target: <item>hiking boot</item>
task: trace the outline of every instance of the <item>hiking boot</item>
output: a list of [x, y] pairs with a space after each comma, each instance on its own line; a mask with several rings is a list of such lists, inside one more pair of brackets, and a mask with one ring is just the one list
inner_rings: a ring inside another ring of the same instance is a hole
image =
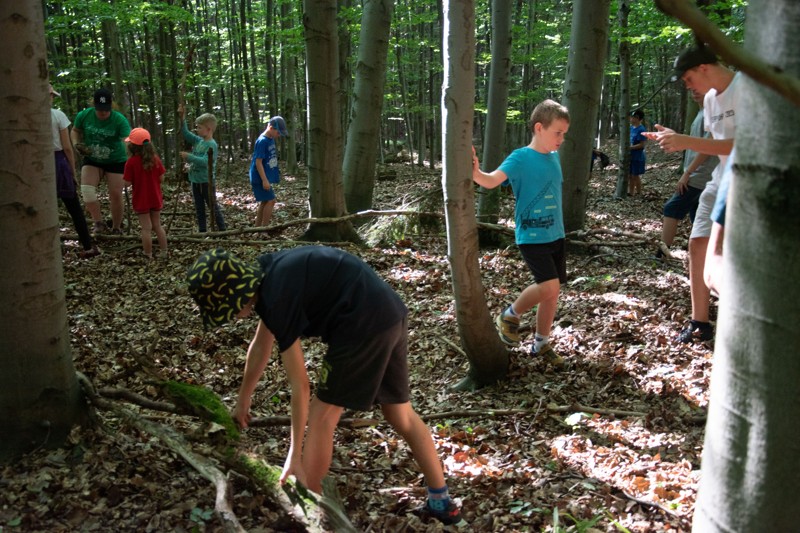
[[699, 322], [692, 319], [687, 326], [681, 331], [676, 340], [681, 343], [691, 343], [697, 341], [701, 342], [711, 340], [714, 338], [714, 331], [712, 325], [707, 322]]
[[539, 357], [543, 358], [546, 362], [557, 368], [563, 367], [565, 363], [563, 358], [557, 354], [554, 350], [549, 344], [545, 344], [545, 345], [541, 347], [539, 351], [535, 351], [532, 347], [531, 351], [531, 355], [535, 357]]
[[106, 233], [108, 229], [105, 223], [100, 221], [95, 221], [93, 227], [93, 232], [96, 234], [101, 234]]
[[82, 259], [89, 259], [97, 256], [101, 254], [101, 252], [97, 246], [93, 245], [91, 249], [85, 250], [80, 251], [78, 255]]
[[447, 509], [443, 511], [438, 511], [431, 508], [427, 502], [423, 508], [418, 509], [418, 513], [423, 517], [431, 517], [439, 521], [446, 526], [454, 526], [457, 528], [462, 528], [467, 526], [468, 524], [461, 515], [459, 507], [451, 500], [448, 505]]
[[516, 346], [520, 343], [519, 328], [519, 317], [508, 315], [501, 311], [496, 318], [496, 324], [501, 341], [506, 344], [512, 346]]

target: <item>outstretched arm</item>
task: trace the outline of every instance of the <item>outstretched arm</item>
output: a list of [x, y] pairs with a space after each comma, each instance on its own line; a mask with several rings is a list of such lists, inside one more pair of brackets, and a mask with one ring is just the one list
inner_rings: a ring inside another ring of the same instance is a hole
[[506, 181], [507, 175], [502, 171], [498, 169], [490, 173], [486, 173], [480, 170], [479, 162], [476, 153], [474, 146], [472, 149], [473, 153], [473, 181], [482, 186], [488, 189], [494, 188]]
[[243, 379], [239, 392], [236, 405], [231, 415], [241, 428], [247, 428], [250, 418], [250, 407], [253, 392], [270, 358], [274, 341], [274, 337], [263, 321], [259, 321], [255, 334], [249, 345]]
[[696, 137], [677, 133], [671, 129], [656, 123], [655, 127], [657, 131], [653, 132], [645, 132], [644, 135], [648, 138], [656, 141], [665, 152], [674, 152], [689, 149], [708, 155], [728, 155], [731, 151], [733, 147], [733, 139], [716, 139], [705, 137]]
[[291, 390], [291, 440], [289, 452], [280, 479], [281, 483], [285, 482], [290, 475], [294, 475], [297, 480], [304, 485], [307, 485], [305, 472], [303, 468], [303, 443], [308, 419], [310, 395], [310, 386], [301, 345], [298, 338], [292, 345], [281, 354], [282, 361], [286, 371]]

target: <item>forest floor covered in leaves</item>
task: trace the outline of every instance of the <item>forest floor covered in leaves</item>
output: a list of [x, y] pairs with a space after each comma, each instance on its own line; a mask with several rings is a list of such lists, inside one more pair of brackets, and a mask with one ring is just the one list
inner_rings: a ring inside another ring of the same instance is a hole
[[[655, 246], [630, 237], [598, 234], [591, 241], [606, 240], [606, 247], [572, 246], [552, 340], [567, 365], [558, 370], [529, 355], [532, 334], [513, 352], [507, 380], [474, 392], [453, 392], [449, 388], [467, 374], [468, 363], [459, 346], [443, 225], [402, 224], [404, 218], [374, 217], [367, 224], [385, 232], [382, 242], [367, 246], [339, 245], [364, 259], [401, 294], [410, 310], [410, 373], [413, 406], [428, 421], [445, 468], [451, 493], [461, 501], [470, 531], [689, 531], [698, 482], [712, 350], [710, 344], [678, 345], [673, 341], [690, 312], [686, 251], [688, 223], [681, 226], [672, 261], [654, 260]], [[257, 323], [252, 318], [206, 333], [183, 282], [187, 268], [202, 251], [220, 245], [249, 260], [264, 252], [296, 245], [305, 225], [215, 239], [190, 237], [195, 219], [189, 192], [183, 187], [174, 203], [173, 182], [165, 185], [164, 223], [170, 223], [170, 257], [150, 262], [142, 257], [135, 218], [130, 236], [100, 238], [101, 257], [78, 260], [76, 242], [65, 240], [64, 270], [74, 366], [100, 390], [127, 390], [166, 403], [147, 366], [164, 377], [209, 387], [232, 409], [241, 379], [247, 345]], [[97, 409], [94, 428], [76, 428], [66, 449], [37, 451], [2, 469], [0, 488], [0, 531], [219, 531], [214, 486], [158, 438], [134, 427], [112, 411]], [[443, 526], [418, 518], [411, 510], [425, 502], [425, 485], [406, 446], [376, 412], [346, 413], [346, 417], [377, 418], [377, 426], [338, 428], [331, 472], [351, 521], [361, 531], [440, 531]], [[586, 226], [640, 234], [655, 241], [660, 234], [661, 207], [674, 189], [680, 157], [649, 148], [643, 196], [615, 201], [616, 166], [593, 172]], [[441, 210], [440, 172], [399, 164], [382, 169], [395, 177], [377, 182], [375, 209]], [[532, 279], [511, 241], [506, 247], [482, 250], [479, 265], [492, 316]], [[285, 531], [288, 527], [277, 509], [242, 476], [230, 475], [233, 511], [248, 531]], [[244, 162], [221, 166], [218, 193], [230, 229], [244, 229], [253, 222], [254, 208]], [[289, 415], [289, 391], [277, 356], [273, 358], [253, 398], [254, 416], [273, 417]], [[288, 425], [245, 429], [238, 447], [282, 467], [288, 447]], [[207, 455], [212, 445], [196, 419], [116, 401], [150, 421], [185, 433], [195, 454]], [[273, 226], [307, 217], [306, 176], [283, 176]], [[315, 369], [324, 348], [319, 342], [305, 342], [310, 368]], [[513, 198], [504, 195], [501, 224], [513, 225]], [[62, 216], [63, 233], [73, 233], [70, 221]]]

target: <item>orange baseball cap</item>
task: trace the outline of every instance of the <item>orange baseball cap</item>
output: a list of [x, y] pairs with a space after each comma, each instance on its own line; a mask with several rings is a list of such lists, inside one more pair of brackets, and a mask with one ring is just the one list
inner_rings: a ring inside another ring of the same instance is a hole
[[131, 130], [129, 135], [125, 140], [125, 142], [129, 142], [136, 145], [143, 145], [143, 144], [151, 141], [151, 135], [146, 129], [142, 128], [135, 128]]

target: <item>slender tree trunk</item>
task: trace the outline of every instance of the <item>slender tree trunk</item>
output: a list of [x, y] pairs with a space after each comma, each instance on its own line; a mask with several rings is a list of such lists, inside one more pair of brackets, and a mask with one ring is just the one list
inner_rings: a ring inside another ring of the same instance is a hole
[[0, 462], [41, 446], [56, 447], [64, 443], [71, 429], [86, 414], [72, 361], [60, 248], [48, 82], [47, 62], [42, 5], [34, 0], [0, 3], [0, 38], [5, 50], [0, 57], [0, 145], [7, 149], [0, 163], [0, 243], [3, 252], [0, 265], [7, 274], [0, 279], [0, 296], [4, 309], [0, 332]]
[[[484, 171], [491, 172], [498, 168], [502, 162], [505, 154], [505, 136], [511, 64], [511, 17], [512, 11], [511, 0], [496, 0], [492, 1], [491, 62], [489, 78], [486, 126], [484, 132], [482, 160]], [[498, 220], [501, 188], [487, 189], [479, 186], [478, 213], [478, 221], [495, 224]], [[498, 233], [484, 230], [479, 230], [480, 244], [486, 246], [499, 244]]]
[[477, 231], [475, 223], [474, 190], [471, 173], [472, 130], [473, 126], [475, 25], [473, 0], [450, 0], [445, 2], [443, 61], [445, 69], [442, 91], [443, 155], [443, 185], [448, 244], [448, 255], [453, 281], [457, 323], [461, 340], [470, 364], [468, 375], [455, 388], [466, 390], [494, 383], [506, 375], [509, 363], [508, 354], [495, 332], [484, 293], [478, 259], [479, 253]]
[[[296, 139], [296, 129], [298, 125], [298, 111], [299, 103], [297, 92], [296, 62], [294, 54], [285, 53], [283, 65], [285, 74], [284, 79], [284, 92], [286, 96], [283, 110], [281, 112], [286, 122], [289, 135], [286, 141], [287, 152], [286, 157], [286, 170], [289, 175], [296, 175], [298, 171], [298, 163]], [[281, 3], [281, 25], [283, 30], [288, 30], [294, 26], [295, 19], [289, 2]]]
[[563, 189], [565, 230], [569, 232], [584, 228], [593, 142], [597, 127], [602, 90], [603, 72], [608, 37], [610, 0], [576, 0], [573, 4], [572, 29], [563, 103], [570, 111], [570, 127], [566, 138], [560, 149], [560, 154], [563, 165], [564, 180]]
[[[310, 217], [338, 217], [346, 213], [342, 180], [342, 130], [339, 111], [338, 78], [338, 45], [336, 17], [337, 9], [336, 0], [304, 0], [304, 12], [303, 16], [307, 56], [306, 66], [307, 70], [309, 138], [308, 168]], [[334, 224], [311, 223], [301, 240], [316, 240], [324, 242], [349, 241], [359, 241], [358, 236], [349, 220]]]
[[618, 101], [619, 163], [619, 167], [615, 194], [615, 198], [622, 199], [627, 196], [628, 182], [628, 175], [630, 163], [630, 147], [629, 122], [628, 118], [630, 111], [630, 49], [627, 39], [628, 17], [630, 10], [630, 0], [619, 0], [618, 15], [618, 23], [620, 27], [621, 40], [619, 46], [619, 54], [620, 80]]
[[356, 212], [372, 208], [377, 154], [376, 145], [381, 120], [389, 36], [394, 0], [365, 0], [363, 9], [351, 122], [348, 129], [343, 171], [346, 203], [349, 212]]
[[[800, 140], [794, 131], [800, 119], [800, 109], [779, 95], [746, 77], [739, 81], [733, 181], [727, 204], [720, 308], [699, 489], [692, 530], [696, 533], [797, 531], [800, 501], [795, 491], [800, 481], [800, 388], [800, 304], [800, 285], [796, 282], [800, 252]], [[800, 4], [794, 0], [752, 0], [748, 8], [744, 47], [766, 63], [797, 79], [800, 75]]]

